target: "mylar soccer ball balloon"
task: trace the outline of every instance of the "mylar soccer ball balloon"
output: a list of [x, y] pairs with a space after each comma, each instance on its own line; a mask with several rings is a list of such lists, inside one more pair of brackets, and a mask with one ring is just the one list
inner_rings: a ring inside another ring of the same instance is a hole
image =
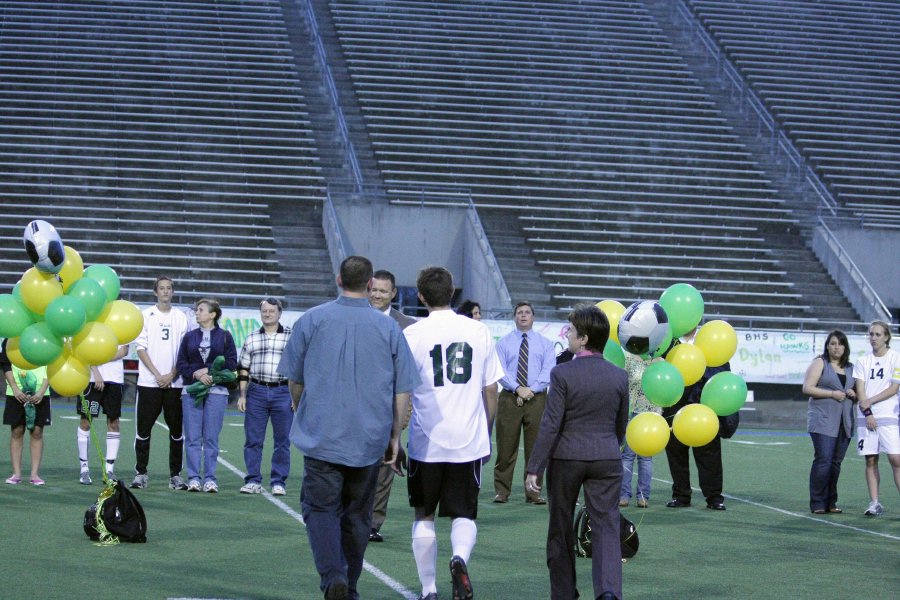
[[666, 313], [658, 303], [650, 301], [640, 301], [631, 305], [622, 316], [618, 326], [618, 337], [621, 344], [628, 352], [639, 355], [654, 351], [662, 344], [668, 334], [668, 319]]
[[37, 269], [42, 272], [56, 274], [62, 269], [66, 258], [64, 246], [55, 228], [48, 222], [41, 220], [33, 220], [25, 227], [23, 238], [25, 248], [30, 260]]

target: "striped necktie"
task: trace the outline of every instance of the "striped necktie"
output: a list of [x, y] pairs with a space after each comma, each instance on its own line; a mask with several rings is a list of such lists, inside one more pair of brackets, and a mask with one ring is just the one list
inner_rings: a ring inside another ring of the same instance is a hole
[[517, 368], [516, 383], [520, 386], [528, 386], [528, 367], [529, 345], [527, 333], [523, 333], [522, 340], [519, 350]]

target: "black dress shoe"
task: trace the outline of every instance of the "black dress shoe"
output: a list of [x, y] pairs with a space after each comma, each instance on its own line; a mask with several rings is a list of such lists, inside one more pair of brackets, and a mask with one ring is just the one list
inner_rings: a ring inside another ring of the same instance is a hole
[[369, 542], [381, 543], [385, 540], [378, 530], [372, 529], [368, 538]]
[[707, 508], [713, 510], [718, 510], [722, 511], [726, 510], [726, 508], [723, 502], [708, 502], [707, 504]]
[[675, 498], [672, 499], [665, 505], [670, 508], [677, 508], [688, 507], [691, 505], [690, 501], [685, 501]]
[[618, 600], [614, 593], [610, 592], [611, 591], [607, 591], [602, 594], [598, 596], [596, 600]]

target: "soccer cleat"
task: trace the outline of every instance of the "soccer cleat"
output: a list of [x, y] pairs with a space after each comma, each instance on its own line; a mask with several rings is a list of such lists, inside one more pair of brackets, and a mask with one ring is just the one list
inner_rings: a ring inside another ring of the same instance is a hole
[[186, 490], [188, 486], [179, 475], [175, 475], [170, 478], [169, 485], [170, 490]]
[[203, 491], [209, 493], [218, 493], [218, 488], [216, 482], [211, 481], [207, 481], [203, 487]]
[[279, 484], [274, 484], [271, 489], [272, 496], [282, 496], [286, 495], [286, 490], [284, 486]]
[[427, 595], [420, 596], [418, 600], [439, 600], [437, 593], [430, 593]]
[[869, 516], [881, 516], [884, 511], [883, 507], [877, 500], [871, 502], [868, 507], [864, 513], [864, 515]]
[[114, 472], [112, 469], [108, 469], [106, 473], [107, 473], [107, 479], [110, 481], [115, 481], [116, 477]]
[[79, 472], [80, 473], [79, 483], [83, 485], [91, 485], [92, 481], [88, 470], [86, 469]]
[[466, 562], [460, 556], [452, 556], [450, 563], [450, 570], [452, 579], [453, 591], [453, 600], [473, 600], [473, 591], [467, 570]]
[[239, 491], [242, 494], [260, 494], [263, 490], [262, 486], [258, 483], [250, 482], [241, 487]]
[[199, 480], [193, 479], [188, 482], [187, 488], [187, 492], [201, 492], [202, 488]]
[[148, 483], [148, 478], [147, 474], [137, 474], [131, 484], [130, 487], [134, 489], [143, 489], [147, 487]]

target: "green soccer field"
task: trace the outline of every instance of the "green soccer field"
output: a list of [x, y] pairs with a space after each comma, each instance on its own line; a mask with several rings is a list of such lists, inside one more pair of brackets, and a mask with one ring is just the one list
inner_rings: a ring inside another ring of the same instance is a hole
[[[45, 431], [44, 487], [2, 485], [0, 489], [0, 568], [3, 600], [60, 599], [311, 599], [322, 598], [299, 511], [299, 486], [302, 462], [296, 451], [284, 503], [269, 496], [238, 494], [244, 468], [242, 415], [229, 411], [221, 438], [218, 495], [167, 490], [167, 431], [157, 426], [152, 443], [149, 488], [135, 492], [145, 508], [149, 525], [147, 544], [101, 547], [91, 543], [82, 530], [82, 515], [100, 491], [97, 453], [90, 456], [94, 486], [79, 486], [73, 405], [54, 404], [53, 425]], [[839, 489], [843, 515], [815, 516], [808, 511], [807, 479], [812, 453], [808, 436], [801, 432], [767, 432], [744, 430], [723, 444], [727, 512], [707, 511], [698, 490], [692, 508], [668, 510], [669, 482], [665, 457], [657, 456], [650, 509], [625, 508], [625, 515], [638, 525], [640, 553], [624, 565], [624, 595], [630, 598], [896, 598], [900, 588], [900, 500], [885, 459], [881, 464], [883, 518], [863, 517], [867, 501], [862, 462], [850, 447]], [[506, 505], [493, 504], [492, 469], [485, 470], [478, 523], [480, 536], [469, 566], [478, 599], [542, 599], [550, 596], [545, 558], [546, 508], [525, 504], [521, 488]], [[420, 590], [410, 546], [411, 509], [406, 505], [405, 480], [397, 479], [384, 532], [386, 543], [369, 545], [359, 591], [364, 599], [417, 598]], [[117, 465], [118, 474], [129, 482], [133, 474], [133, 412], [125, 411], [122, 426], [122, 448]], [[439, 592], [449, 600], [449, 521], [439, 520]], [[589, 560], [578, 560], [578, 577], [582, 598], [592, 598]], [[0, 474], [9, 475], [8, 428], [3, 429]], [[26, 442], [23, 473], [30, 462]]]

